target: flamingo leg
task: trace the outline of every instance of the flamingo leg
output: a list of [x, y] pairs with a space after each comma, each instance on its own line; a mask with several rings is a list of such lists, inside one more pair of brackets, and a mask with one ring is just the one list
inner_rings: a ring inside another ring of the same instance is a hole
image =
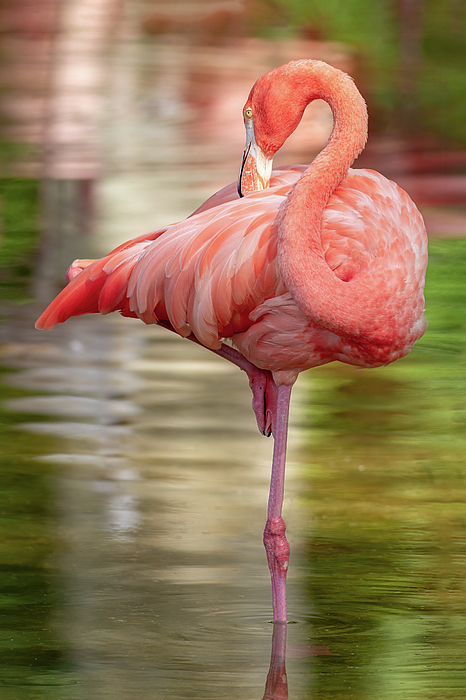
[[[286, 527], [282, 516], [289, 410], [292, 387], [283, 385], [277, 386], [270, 371], [258, 368], [237, 351], [223, 343], [220, 349], [212, 351], [231, 362], [247, 373], [253, 396], [252, 404], [260, 432], [268, 436], [273, 432], [274, 438], [274, 446], [268, 508], [268, 516], [263, 536], [269, 568], [271, 574], [273, 614], [274, 622], [287, 622], [286, 577], [288, 568], [290, 549], [285, 533]], [[199, 342], [194, 336], [189, 336], [190, 341]]]
[[277, 399], [276, 422], [274, 428], [274, 447], [268, 509], [268, 517], [264, 532], [264, 542], [272, 583], [273, 622], [286, 622], [287, 618], [286, 591], [286, 578], [288, 567], [290, 548], [285, 535], [285, 523], [282, 517], [282, 509], [284, 494], [284, 486], [288, 422], [291, 386], [279, 385], [277, 389]]
[[[268, 507], [268, 516], [263, 536], [269, 568], [271, 574], [273, 614], [274, 622], [287, 622], [286, 579], [289, 559], [290, 547], [285, 535], [286, 526], [281, 514], [283, 502], [289, 408], [292, 387], [284, 385], [277, 386], [270, 371], [258, 368], [232, 347], [223, 343], [219, 349], [208, 349], [231, 362], [247, 373], [253, 396], [252, 404], [260, 432], [267, 436], [274, 435], [274, 447]], [[176, 332], [168, 322], [159, 321], [159, 325]], [[187, 339], [204, 347], [192, 333]]]

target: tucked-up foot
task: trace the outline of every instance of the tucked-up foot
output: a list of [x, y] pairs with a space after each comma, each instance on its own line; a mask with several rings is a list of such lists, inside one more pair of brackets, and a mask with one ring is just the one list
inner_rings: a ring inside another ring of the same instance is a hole
[[270, 371], [257, 368], [252, 365], [254, 369], [247, 370], [249, 380], [249, 384], [253, 395], [252, 406], [255, 413], [258, 427], [261, 433], [268, 437], [273, 433], [276, 419], [277, 399], [277, 387]]

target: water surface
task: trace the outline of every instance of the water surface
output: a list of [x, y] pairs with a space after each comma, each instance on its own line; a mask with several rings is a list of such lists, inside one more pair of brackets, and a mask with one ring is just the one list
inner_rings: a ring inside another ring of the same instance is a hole
[[[62, 700], [86, 698], [263, 698], [272, 632], [268, 573], [261, 542], [272, 444], [256, 432], [246, 377], [234, 367], [167, 332], [117, 317], [77, 319], [49, 334], [39, 334], [30, 327], [36, 310], [23, 309], [4, 331], [2, 389], [1, 594], [2, 698]], [[334, 364], [301, 376], [294, 400], [285, 510], [292, 551], [287, 666], [290, 698], [463, 698], [465, 686], [465, 539], [466, 535], [464, 365], [465, 303], [461, 272], [466, 262], [465, 241], [432, 241], [427, 300], [430, 329], [410, 356], [385, 369], [366, 371]]]

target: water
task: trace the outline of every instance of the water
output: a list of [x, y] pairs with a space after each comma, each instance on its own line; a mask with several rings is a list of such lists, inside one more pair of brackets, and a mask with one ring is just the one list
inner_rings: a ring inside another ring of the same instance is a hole
[[[272, 631], [268, 574], [261, 542], [272, 444], [256, 432], [246, 376], [217, 357], [162, 330], [117, 317], [77, 319], [46, 335], [31, 329], [35, 309], [23, 309], [9, 327], [11, 339], [3, 344], [2, 417], [1, 568], [2, 662], [0, 672], [2, 698], [122, 698], [263, 697], [269, 662]], [[427, 334], [409, 357], [381, 370], [363, 371], [335, 364], [302, 375], [294, 403], [285, 513], [292, 550], [290, 573], [287, 671], [290, 698], [460, 698], [464, 696], [466, 521], [464, 410], [464, 304], [461, 271], [466, 261], [466, 242], [432, 241], [427, 297], [430, 326]]]

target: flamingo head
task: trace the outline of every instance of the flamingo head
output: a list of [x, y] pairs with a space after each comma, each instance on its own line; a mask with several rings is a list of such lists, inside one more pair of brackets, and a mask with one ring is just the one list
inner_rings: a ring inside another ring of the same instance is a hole
[[262, 190], [268, 187], [271, 174], [273, 157], [300, 122], [305, 108], [314, 97], [308, 81], [294, 69], [296, 64], [305, 62], [293, 62], [273, 70], [258, 79], [252, 88], [243, 110], [246, 133], [246, 142], [238, 182], [238, 190], [240, 197], [253, 191]]

